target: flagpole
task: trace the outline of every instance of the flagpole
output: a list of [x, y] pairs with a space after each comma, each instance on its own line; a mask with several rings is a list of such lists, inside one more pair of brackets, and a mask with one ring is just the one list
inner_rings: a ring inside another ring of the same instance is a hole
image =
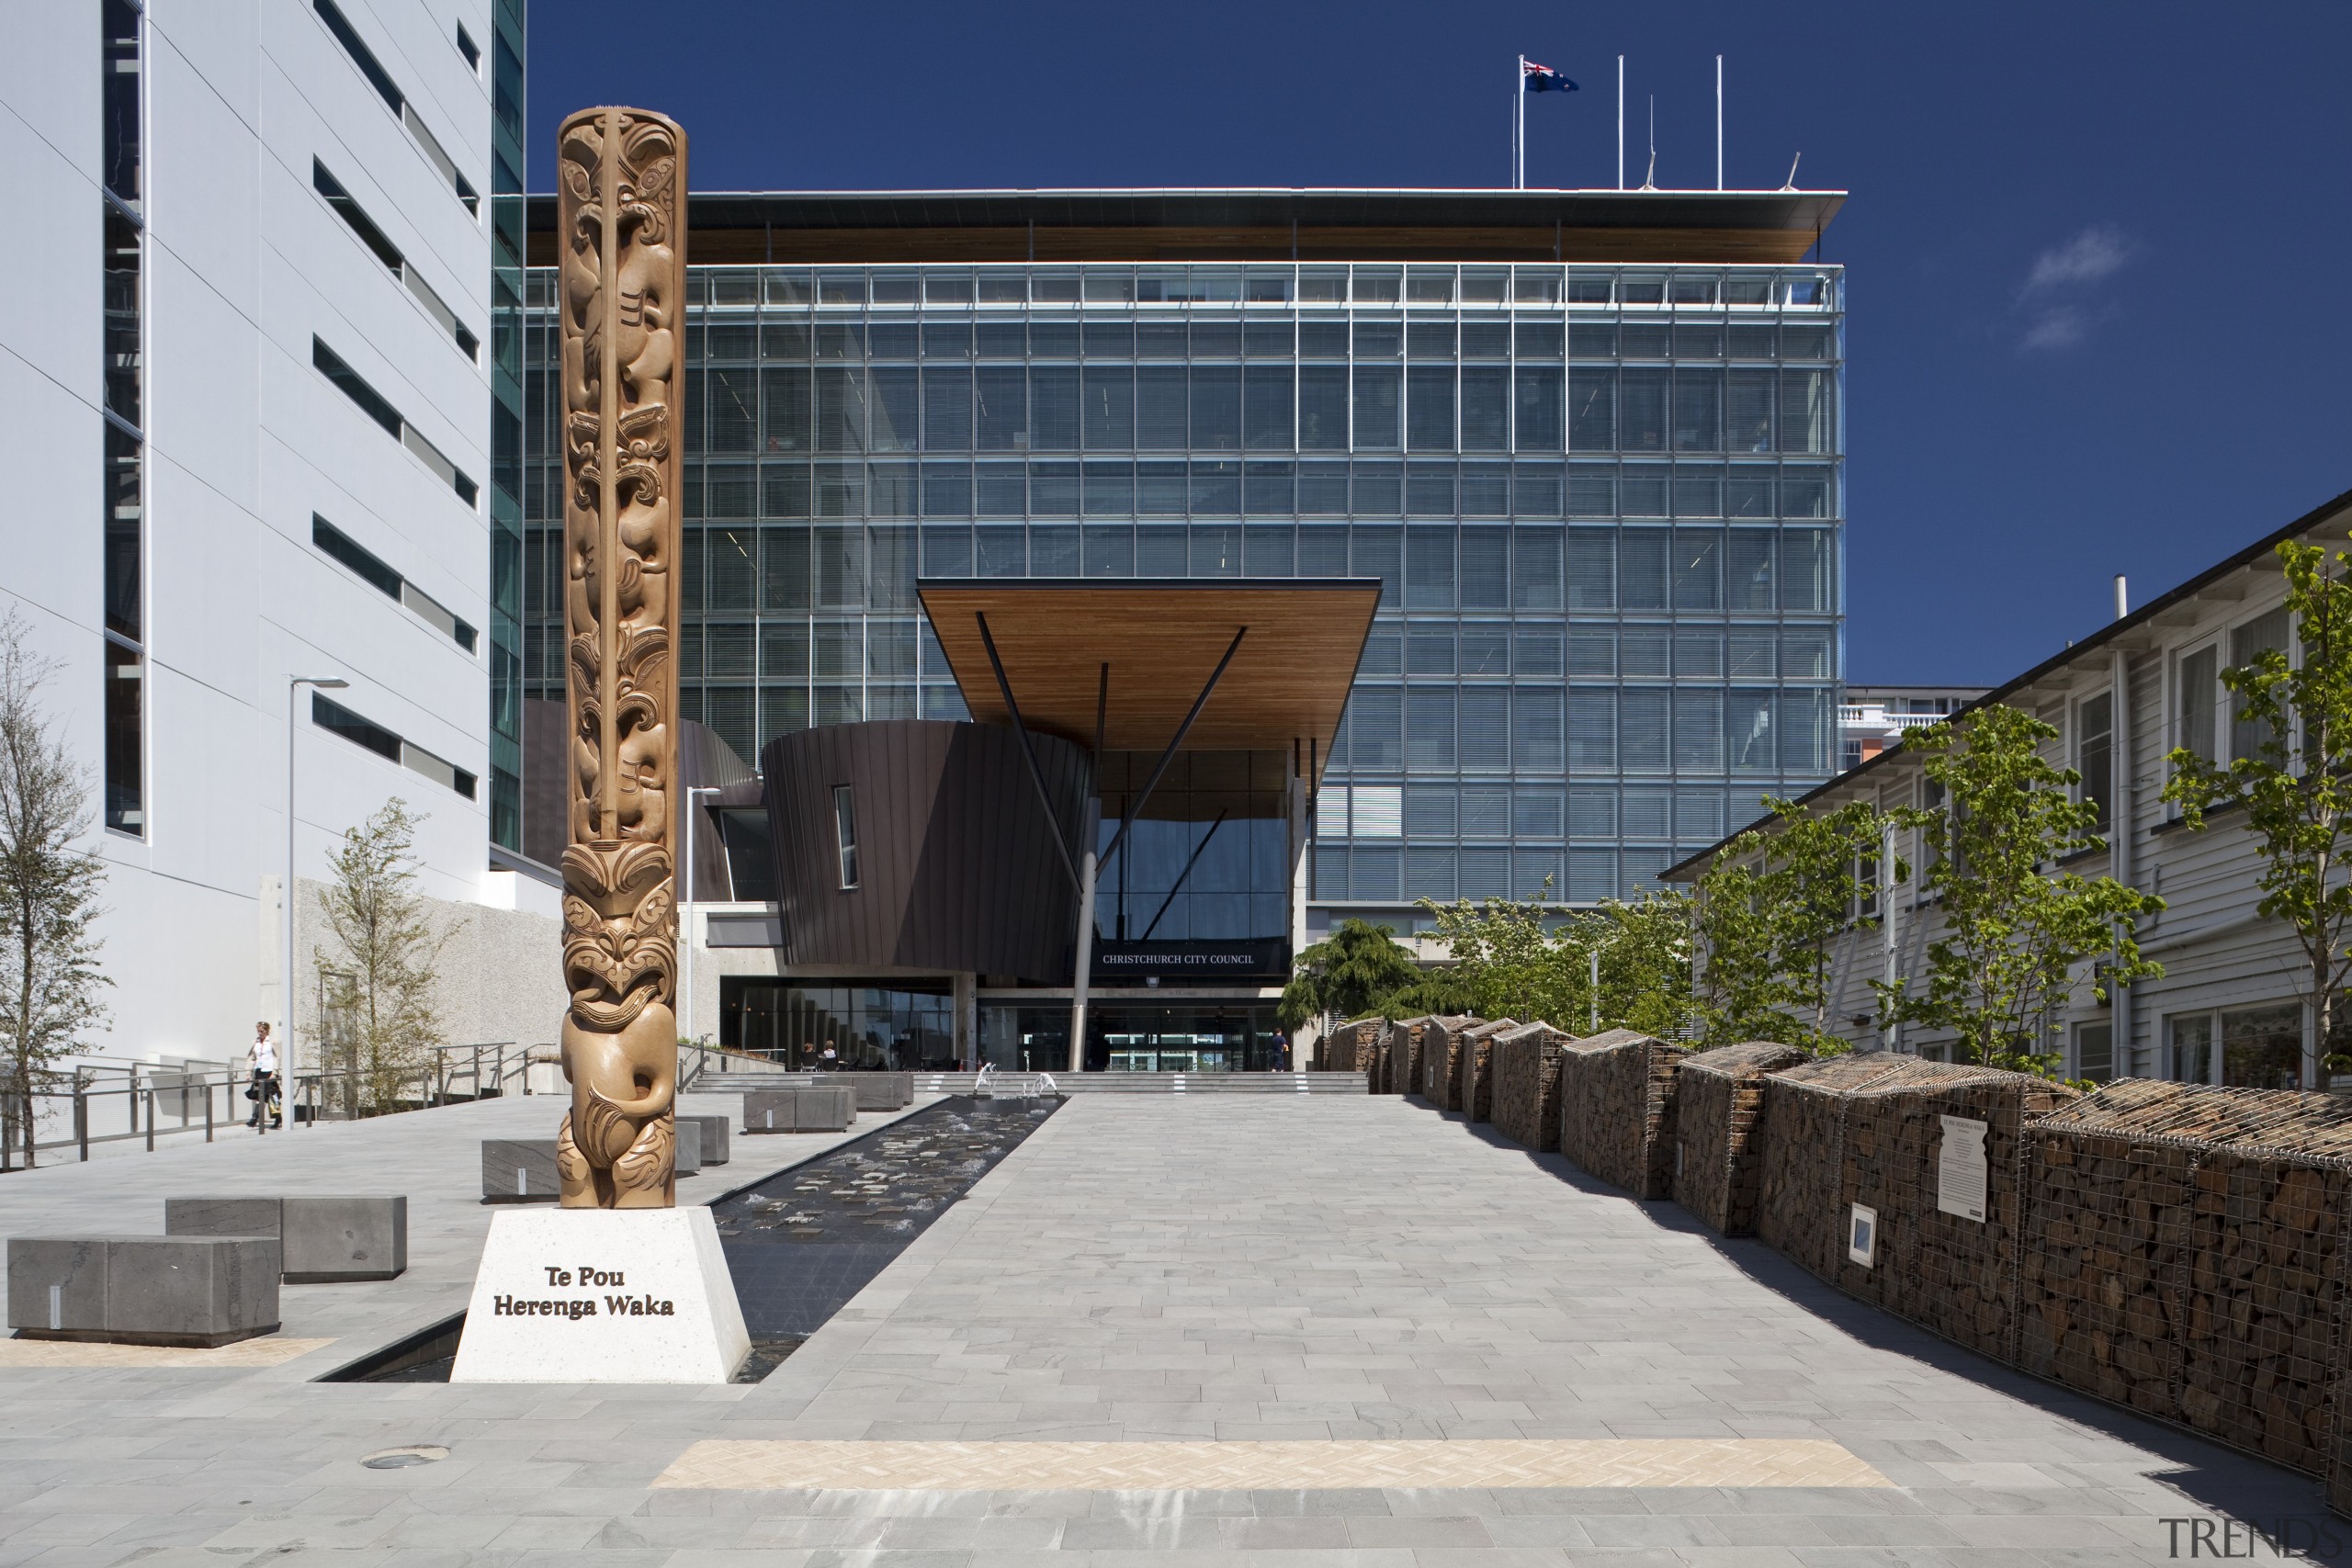
[[1717, 191], [1724, 190], [1724, 57], [1719, 52], [1715, 58], [1716, 71], [1716, 132]]
[[1514, 190], [1524, 188], [1524, 135], [1525, 58], [1522, 53], [1519, 58], [1513, 89], [1513, 109], [1512, 176]]
[[1624, 171], [1624, 55], [1621, 53], [1617, 58], [1617, 190], [1622, 191], [1625, 189]]

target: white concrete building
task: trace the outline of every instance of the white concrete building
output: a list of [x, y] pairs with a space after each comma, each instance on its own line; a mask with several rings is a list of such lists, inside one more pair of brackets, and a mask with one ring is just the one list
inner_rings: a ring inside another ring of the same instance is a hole
[[[13, 9], [0, 73], [0, 143], [19, 181], [17, 232], [0, 303], [0, 349], [11, 362], [17, 497], [0, 568], [0, 604], [60, 667], [46, 701], [105, 797], [98, 847], [110, 870], [102, 931], [113, 1021], [98, 1055], [140, 1059], [241, 1055], [258, 1018], [283, 1019], [280, 894], [288, 857], [288, 743], [294, 747], [293, 852], [300, 878], [320, 878], [334, 839], [398, 795], [419, 814], [423, 890], [444, 904], [529, 912], [549, 933], [548, 972], [525, 1010], [561, 1007], [552, 950], [553, 887], [492, 863], [492, 193], [517, 183], [492, 157], [496, 71], [508, 59], [519, 96], [518, 7], [492, 0], [55, 0]], [[297, 992], [316, 989], [308, 929], [294, 967]], [[345, 689], [288, 692], [296, 677], [334, 678]]]
[[[2305, 991], [2307, 965], [2289, 928], [2257, 914], [2259, 849], [2238, 811], [2216, 812], [2196, 831], [2163, 796], [2172, 749], [2185, 746], [2218, 761], [2251, 753], [2263, 737], [2235, 724], [2221, 674], [2266, 649], [2296, 649], [2276, 547], [2291, 539], [2343, 549], [2352, 528], [2352, 492], [2346, 492], [1995, 689], [1979, 699], [2033, 712], [2058, 730], [2049, 760], [2082, 773], [2081, 796], [2101, 804], [2107, 848], [2070, 857], [2065, 869], [2088, 876], [2102, 873], [2165, 898], [2167, 908], [2139, 926], [2140, 949], [2166, 973], [2114, 991], [2111, 1005], [2095, 1001], [2085, 964], [2071, 1005], [2049, 1024], [2072, 1077], [2142, 1077], [2278, 1089], [2343, 1086], [2323, 1077]], [[1860, 1046], [1943, 1056], [1950, 1041], [1906, 1026], [1882, 1031], [1871, 981], [1925, 976], [1927, 946], [1939, 935], [1939, 918], [1914, 878], [1908, 886], [1881, 886], [1879, 924], [1849, 928], [1834, 956], [1831, 1015], [1836, 1032]], [[1919, 756], [1894, 746], [1803, 797], [1824, 811], [1859, 798], [1889, 809], [1930, 805]], [[1669, 870], [1669, 879], [1691, 882], [1717, 853], [1713, 848]], [[1915, 833], [1895, 852], [1915, 868], [1924, 862]]]

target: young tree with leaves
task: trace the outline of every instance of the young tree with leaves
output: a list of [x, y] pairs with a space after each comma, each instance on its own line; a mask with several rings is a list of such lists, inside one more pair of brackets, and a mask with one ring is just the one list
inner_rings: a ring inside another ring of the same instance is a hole
[[[1691, 899], [1679, 889], [1663, 888], [1641, 893], [1630, 899], [1610, 899], [1577, 914], [1556, 935], [1555, 949], [1566, 995], [1555, 1025], [1571, 1032], [1580, 1028], [1625, 1028], [1662, 1038], [1685, 1036], [1696, 1026], [1697, 1011], [1691, 987]], [[1598, 954], [1598, 993], [1590, 986]]]
[[41, 687], [56, 673], [55, 664], [28, 648], [28, 627], [13, 610], [0, 624], [0, 1152], [14, 1134], [28, 1168], [36, 1164], [36, 1095], [58, 1080], [54, 1063], [84, 1047], [107, 1017], [99, 995], [111, 982], [98, 968], [99, 942], [92, 931], [104, 879], [104, 865], [84, 842], [93, 828], [88, 787], [40, 703]]
[[1925, 775], [1943, 792], [1942, 808], [1905, 810], [1900, 819], [1920, 829], [1926, 848], [1923, 892], [1940, 906], [1941, 935], [1928, 947], [1925, 983], [1875, 981], [1883, 1019], [1953, 1031], [1965, 1060], [2054, 1077], [2061, 1058], [2046, 1045], [2049, 1021], [2075, 990], [2075, 965], [2104, 957], [2108, 970], [2092, 992], [2103, 1002], [2110, 987], [2163, 975], [2162, 965], [2142, 959], [2136, 941], [2136, 920], [2164, 908], [2164, 900], [2103, 876], [2089, 878], [2053, 868], [2073, 852], [2100, 848], [2096, 803], [2073, 798], [2078, 774], [2050, 763], [2039, 748], [2059, 731], [2032, 715], [1995, 704], [1911, 735], [1904, 749], [1922, 754]]
[[1419, 906], [1434, 919], [1433, 935], [1445, 945], [1453, 962], [1430, 983], [1458, 1000], [1458, 1009], [1490, 1018], [1534, 1019], [1557, 1010], [1558, 981], [1555, 944], [1544, 923], [1547, 914], [1556, 919], [1559, 911], [1540, 902], [1489, 898], [1476, 905], [1465, 900], [1442, 905], [1424, 897]]
[[2234, 699], [2235, 720], [2262, 735], [2255, 754], [2221, 762], [2184, 747], [2171, 750], [2164, 798], [2177, 803], [2190, 829], [2203, 830], [2210, 812], [2240, 806], [2261, 859], [2259, 914], [2287, 923], [2301, 950], [2313, 1052], [2332, 1055], [2345, 1021], [2341, 993], [2352, 966], [2352, 883], [2346, 874], [2352, 869], [2352, 591], [2346, 553], [2290, 541], [2278, 546], [2301, 660], [2279, 649], [2262, 651], [2247, 665], [2225, 670], [2220, 679]]
[[346, 1013], [339, 1042], [330, 1036], [324, 1066], [345, 1077], [357, 1113], [379, 1114], [396, 1109], [401, 1089], [424, 1066], [431, 1048], [444, 1038], [434, 998], [435, 963], [451, 932], [435, 936], [418, 893], [412, 849], [417, 818], [396, 795], [359, 827], [347, 829], [330, 861], [331, 877], [323, 891], [324, 918], [340, 953], [314, 949], [314, 962], [324, 987], [336, 990]]
[[[1710, 1039], [1718, 1043], [1770, 1038], [1826, 1055], [1850, 1048], [1829, 1029], [1831, 953], [1838, 939], [1849, 929], [1871, 929], [1877, 919], [1860, 912], [1874, 882], [1887, 819], [1873, 804], [1858, 800], [1822, 814], [1793, 801], [1767, 796], [1765, 803], [1779, 820], [1773, 829], [1752, 829], [1727, 846], [1698, 886], [1696, 919], [1705, 955], [1700, 979]], [[1891, 870], [1899, 881], [1908, 873], [1899, 862]]]
[[1283, 1027], [1294, 1032], [1314, 1019], [1355, 1019], [1377, 1010], [1388, 997], [1414, 984], [1423, 974], [1411, 953], [1395, 941], [1393, 928], [1351, 918], [1345, 919], [1323, 941], [1307, 947], [1295, 959], [1294, 973], [1278, 1003], [1277, 1017]]

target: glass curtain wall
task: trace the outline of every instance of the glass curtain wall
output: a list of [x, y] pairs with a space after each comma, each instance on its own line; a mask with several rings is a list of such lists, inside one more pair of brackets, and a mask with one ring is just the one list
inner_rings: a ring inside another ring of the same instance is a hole
[[[683, 705], [750, 759], [773, 737], [814, 724], [965, 712], [913, 597], [916, 576], [1380, 577], [1386, 592], [1321, 798], [1310, 878], [1318, 902], [1395, 907], [1419, 897], [1600, 898], [1645, 886], [1664, 865], [1755, 817], [1761, 794], [1798, 792], [1834, 772], [1841, 619], [1842, 277], [1837, 269], [1532, 265], [997, 265], [941, 268], [695, 267], [689, 287]], [[533, 273], [526, 344], [526, 681], [534, 695], [561, 696], [559, 466], [549, 397], [551, 274]]]
[[485, 65], [492, 95], [492, 479], [489, 512], [491, 525], [490, 836], [499, 847], [519, 854], [523, 846], [522, 575], [526, 455], [523, 430], [525, 332], [523, 315], [526, 202], [521, 174], [524, 167], [526, 0], [495, 0], [492, 51]]

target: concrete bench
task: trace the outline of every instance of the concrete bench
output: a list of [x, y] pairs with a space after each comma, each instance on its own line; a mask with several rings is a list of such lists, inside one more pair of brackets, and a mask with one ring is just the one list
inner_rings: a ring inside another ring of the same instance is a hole
[[815, 1082], [821, 1087], [847, 1087], [855, 1094], [855, 1108], [860, 1111], [894, 1111], [907, 1108], [913, 1097], [912, 1073], [878, 1071], [815, 1075]]
[[748, 1134], [845, 1131], [854, 1121], [856, 1109], [854, 1090], [843, 1087], [747, 1092], [744, 1097], [744, 1132]]
[[271, 1236], [164, 1236], [13, 1237], [7, 1241], [7, 1322], [24, 1337], [203, 1348], [220, 1346], [274, 1332], [279, 1327], [280, 1243]]
[[707, 1168], [728, 1164], [729, 1160], [730, 1120], [724, 1115], [702, 1114], [677, 1118], [681, 1127], [690, 1122], [698, 1125], [700, 1132], [700, 1167]]
[[483, 1140], [482, 1145], [482, 1194], [485, 1202], [557, 1201], [561, 1192], [556, 1160], [556, 1141], [551, 1138], [543, 1140]]
[[[483, 1140], [482, 1193], [484, 1202], [558, 1201], [560, 1192], [555, 1140]], [[720, 1149], [726, 1148], [722, 1117], [680, 1117], [675, 1120], [673, 1151], [675, 1175], [682, 1178], [697, 1174], [706, 1162], [702, 1153], [708, 1142], [703, 1122], [721, 1122]]]
[[390, 1280], [405, 1272], [408, 1215], [405, 1195], [319, 1195], [315, 1196], [166, 1198], [164, 1207], [164, 1235], [171, 1236], [270, 1236], [279, 1240], [283, 1282], [291, 1284]]

